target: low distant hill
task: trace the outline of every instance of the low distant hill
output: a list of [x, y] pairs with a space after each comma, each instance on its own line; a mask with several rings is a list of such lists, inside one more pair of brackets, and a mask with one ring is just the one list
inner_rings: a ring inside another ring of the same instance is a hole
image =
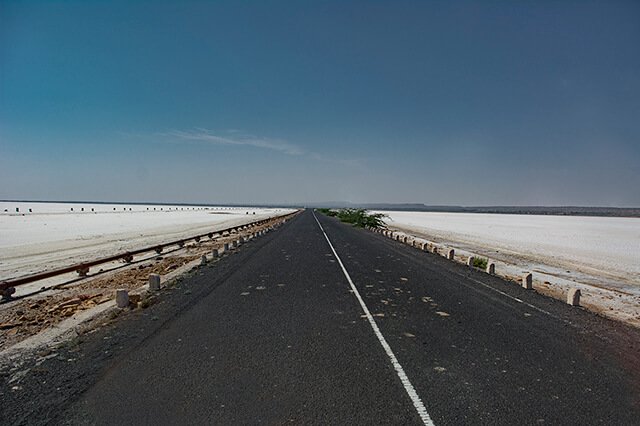
[[[72, 201], [75, 203], [110, 204], [128, 204], [135, 205], [139, 204], [152, 205], [199, 206], [226, 207], [286, 208], [362, 208], [370, 210], [407, 211], [440, 212], [467, 213], [525, 214], [538, 215], [598, 216], [603, 217], [640, 217], [640, 207], [595, 207], [573, 206], [436, 206], [426, 205], [422, 203], [354, 203], [343, 201], [322, 202], [294, 204], [290, 203], [274, 204], [268, 203], [258, 204], [248, 203], [244, 204], [228, 203], [195, 203], [191, 204], [187, 203], [132, 202], [97, 201]], [[11, 200], [0, 200], [0, 202], [29, 202], [52, 203], [68, 203], [73, 202], [71, 201]]]
[[309, 207], [342, 208], [364, 208], [370, 210], [416, 211], [433, 212], [485, 213], [506, 214], [554, 215], [587, 216], [616, 217], [640, 217], [640, 208], [595, 207], [571, 206], [471, 206], [467, 207], [461, 206], [431, 206], [420, 203], [402, 203], [398, 204], [386, 203], [372, 203], [360, 204], [344, 202], [338, 202], [330, 203], [325, 203], [309, 204]]

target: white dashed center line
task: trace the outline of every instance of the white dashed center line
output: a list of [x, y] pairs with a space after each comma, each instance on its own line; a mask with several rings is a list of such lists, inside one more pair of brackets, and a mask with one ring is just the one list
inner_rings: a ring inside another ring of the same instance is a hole
[[313, 213], [314, 217], [340, 266], [348, 282], [375, 334], [380, 343], [390, 360], [397, 374], [423, 423], [429, 426], [434, 425], [422, 401], [386, 340], [361, 296], [344, 265], [315, 214]]

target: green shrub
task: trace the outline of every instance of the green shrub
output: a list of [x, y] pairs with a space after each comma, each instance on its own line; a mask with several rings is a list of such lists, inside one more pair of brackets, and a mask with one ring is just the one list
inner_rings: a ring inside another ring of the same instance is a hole
[[329, 216], [334, 216], [343, 222], [352, 224], [357, 227], [371, 227], [378, 228], [386, 226], [383, 219], [386, 215], [379, 213], [373, 214], [367, 213], [367, 211], [363, 209], [341, 209], [337, 210], [325, 209], [318, 209], [318, 211]]
[[474, 257], [473, 266], [477, 268], [483, 269], [483, 270], [487, 268], [488, 260], [489, 259], [478, 257]]
[[316, 210], [328, 216], [333, 217], [337, 216], [338, 212], [337, 211], [326, 208], [320, 208]]

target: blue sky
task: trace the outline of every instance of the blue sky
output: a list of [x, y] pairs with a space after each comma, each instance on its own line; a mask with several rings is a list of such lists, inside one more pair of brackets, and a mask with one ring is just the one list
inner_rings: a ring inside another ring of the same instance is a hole
[[253, 203], [297, 203], [334, 200], [358, 202], [415, 202], [463, 205], [571, 205], [640, 206], [640, 2], [553, 2], [255, 1], [204, 2], [4, 1], [0, 3], [0, 199]]

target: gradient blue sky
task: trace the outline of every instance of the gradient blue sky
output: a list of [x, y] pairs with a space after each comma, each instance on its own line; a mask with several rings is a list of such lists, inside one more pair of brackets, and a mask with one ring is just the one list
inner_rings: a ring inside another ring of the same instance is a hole
[[173, 2], [151, 1], [5, 1], [0, 1], [0, 199], [80, 200], [239, 203], [297, 203], [332, 200], [470, 205], [571, 205], [640, 206], [640, 2], [551, 2], [257, 1]]

